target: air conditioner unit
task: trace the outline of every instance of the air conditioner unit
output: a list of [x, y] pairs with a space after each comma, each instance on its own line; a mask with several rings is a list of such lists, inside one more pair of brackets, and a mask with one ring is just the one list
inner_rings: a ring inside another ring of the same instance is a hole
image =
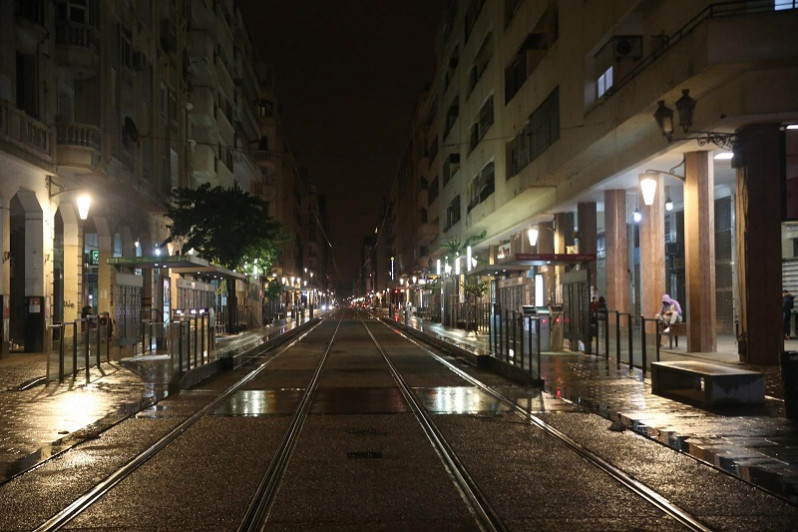
[[642, 57], [642, 36], [614, 36], [612, 43], [613, 56], [615, 60], [628, 59], [636, 60]]

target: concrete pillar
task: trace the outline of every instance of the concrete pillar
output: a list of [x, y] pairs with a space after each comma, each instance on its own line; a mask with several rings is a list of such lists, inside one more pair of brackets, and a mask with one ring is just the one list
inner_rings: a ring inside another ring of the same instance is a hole
[[[580, 202], [577, 207], [577, 212], [579, 243], [579, 253], [590, 253], [595, 255], [597, 250], [597, 223], [596, 202]], [[597, 274], [595, 260], [588, 265], [590, 273], [590, 280], [591, 288], [596, 292], [601, 291], [597, 285]]]
[[686, 290], [687, 294], [686, 309], [688, 323], [687, 352], [713, 352], [717, 350], [716, 331], [715, 255], [714, 192], [714, 176], [712, 155], [710, 151], [688, 152], [685, 157], [684, 214], [685, 232]]
[[645, 206], [639, 186], [637, 191], [639, 208], [643, 218], [639, 224], [640, 236], [640, 291], [639, 298], [641, 315], [648, 318], [653, 318], [661, 306], [661, 298], [666, 289], [665, 270], [664, 205], [662, 176], [658, 174], [655, 178], [657, 182], [655, 196], [655, 200], [651, 206]]
[[739, 295], [738, 350], [742, 361], [757, 364], [776, 364], [783, 345], [781, 310], [782, 273], [781, 266], [781, 209], [785, 156], [784, 135], [777, 123], [747, 126], [740, 131], [740, 140], [735, 149], [735, 162], [737, 166], [736, 237], [736, 258]]
[[[554, 254], [554, 227], [552, 222], [538, 223], [539, 234], [537, 245], [538, 254]], [[542, 266], [539, 271], [543, 276], [544, 292], [543, 301], [545, 305], [555, 301], [554, 276], [553, 266]]]
[[[568, 248], [574, 245], [574, 213], [570, 212], [555, 213], [555, 253], [560, 254], [565, 254]], [[563, 299], [562, 292], [561, 276], [565, 271], [565, 265], [555, 266], [556, 277], [555, 283], [556, 300], [561, 303]]]
[[59, 206], [64, 228], [64, 268], [63, 275], [64, 297], [64, 322], [71, 322], [79, 318], [82, 305], [82, 233], [81, 224], [72, 202], [62, 201]]
[[605, 240], [606, 274], [607, 283], [605, 296], [608, 308], [624, 313], [629, 313], [629, 289], [630, 271], [628, 263], [628, 252], [626, 194], [626, 190], [608, 190], [604, 192], [605, 214]]
[[98, 244], [100, 256], [100, 260], [98, 266], [98, 299], [95, 312], [108, 312], [113, 316], [112, 299], [113, 288], [112, 284], [113, 278], [113, 266], [107, 264], [106, 259], [113, 256], [113, 238], [110, 232], [107, 218], [98, 216], [93, 218], [98, 236]]

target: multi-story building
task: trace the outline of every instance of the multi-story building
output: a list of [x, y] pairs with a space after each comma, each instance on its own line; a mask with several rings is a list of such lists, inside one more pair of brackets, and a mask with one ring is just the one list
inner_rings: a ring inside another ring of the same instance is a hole
[[[687, 314], [689, 351], [715, 351], [718, 333], [736, 333], [742, 360], [773, 363], [782, 348], [778, 301], [782, 283], [782, 233], [789, 243], [791, 226], [781, 224], [795, 213], [792, 178], [795, 174], [798, 97], [790, 88], [798, 75], [798, 5], [791, 1], [604, 1], [594, 2], [503, 0], [451, 1], [436, 42], [437, 70], [424, 104], [413, 144], [426, 147], [427, 171], [420, 164], [413, 179], [429, 188], [410, 209], [427, 209], [427, 220], [437, 220], [438, 237], [427, 251], [433, 262], [445, 258], [448, 242], [462, 242], [486, 232], [472, 249], [479, 262], [475, 273], [492, 279], [492, 301], [515, 311], [525, 304], [583, 306], [591, 293], [605, 295], [610, 309], [652, 317], [658, 310], [661, 294], [668, 292], [682, 300]], [[399, 249], [411, 245], [409, 234], [397, 233]], [[640, 182], [652, 187], [653, 198], [642, 196]], [[414, 256], [423, 257], [421, 240], [413, 241]]]
[[[215, 296], [221, 278], [236, 278], [240, 299], [250, 292], [242, 275], [199, 262], [177, 243], [164, 244], [169, 235], [163, 215], [172, 189], [207, 184], [229, 187], [235, 183], [253, 193], [265, 185], [276, 190], [275, 177], [258, 158], [263, 126], [257, 119], [267, 113], [243, 20], [233, 0], [152, 1], [0, 0], [0, 222], [3, 260], [0, 264], [0, 294], [3, 308], [2, 347], [38, 351], [46, 348], [46, 327], [53, 323], [76, 320], [86, 306], [115, 318], [120, 344], [135, 342], [142, 316], [168, 320], [173, 309], [220, 305]], [[80, 213], [75, 200], [86, 192], [92, 199], [88, 213]], [[246, 317], [258, 321], [257, 306]], [[272, 191], [275, 217], [278, 191]]]

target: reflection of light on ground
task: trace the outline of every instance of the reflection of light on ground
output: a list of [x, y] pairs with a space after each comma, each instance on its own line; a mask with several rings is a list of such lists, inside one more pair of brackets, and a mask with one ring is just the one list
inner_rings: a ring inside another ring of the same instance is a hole
[[497, 411], [498, 405], [496, 401], [482, 393], [477, 388], [467, 387], [440, 387], [432, 389], [430, 394], [423, 398], [429, 408], [438, 413], [454, 414], [475, 413], [483, 411]]
[[222, 409], [228, 414], [246, 416], [269, 414], [275, 412], [276, 395], [274, 390], [244, 390], [236, 393], [231, 397], [226, 405]]
[[92, 423], [101, 417], [104, 405], [101, 399], [98, 395], [84, 391], [74, 391], [70, 393], [63, 394], [53, 406], [53, 415], [57, 417], [55, 421], [58, 425], [54, 429], [72, 432], [84, 427]]

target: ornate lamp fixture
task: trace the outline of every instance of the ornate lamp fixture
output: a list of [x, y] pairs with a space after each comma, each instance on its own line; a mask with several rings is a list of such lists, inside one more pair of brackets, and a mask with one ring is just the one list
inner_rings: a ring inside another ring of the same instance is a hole
[[691, 129], [696, 102], [689, 94], [689, 89], [682, 89], [682, 96], [674, 103], [678, 113], [680, 126], [686, 135], [691, 135], [680, 139], [673, 138], [674, 126], [673, 117], [674, 111], [666, 106], [664, 100], [659, 100], [657, 109], [653, 115], [663, 135], [667, 138], [669, 142], [679, 140], [696, 140], [699, 146], [711, 143], [721, 148], [732, 151], [739, 139], [735, 133], [729, 133], [713, 131], [695, 131]]

